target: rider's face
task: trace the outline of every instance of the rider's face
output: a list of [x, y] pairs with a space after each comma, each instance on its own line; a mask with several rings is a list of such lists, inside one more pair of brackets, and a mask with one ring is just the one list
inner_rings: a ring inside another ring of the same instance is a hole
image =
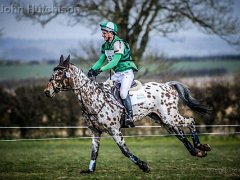
[[105, 41], [109, 41], [113, 38], [113, 34], [110, 32], [108, 32], [104, 30], [102, 30], [102, 37], [103, 37]]

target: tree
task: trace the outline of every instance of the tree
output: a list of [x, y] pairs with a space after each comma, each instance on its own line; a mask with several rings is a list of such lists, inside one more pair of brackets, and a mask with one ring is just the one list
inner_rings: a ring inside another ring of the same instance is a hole
[[[41, 101], [43, 95], [42, 88], [38, 87], [20, 87], [15, 90], [14, 105], [12, 116], [11, 118], [13, 123], [19, 125], [20, 127], [31, 126], [37, 126], [41, 123], [42, 119], [42, 109], [38, 108]], [[28, 136], [27, 131], [28, 133], [28, 128], [20, 128], [21, 136], [21, 137], [25, 137]]]
[[[36, 11], [32, 8], [25, 6], [23, 13], [17, 15], [17, 19], [30, 19], [44, 26], [58, 16], [65, 14], [69, 19], [69, 24], [73, 25], [81, 23], [85, 24], [93, 28], [99, 25], [99, 23], [105, 20], [113, 21], [117, 23], [120, 29], [119, 36], [126, 40], [130, 44], [136, 64], [138, 63], [147, 47], [151, 33], [156, 33], [161, 36], [166, 37], [173, 33], [175, 33], [182, 29], [186, 28], [186, 25], [192, 24], [196, 26], [205, 33], [218, 35], [221, 38], [229, 43], [234, 45], [239, 44], [240, 40], [236, 35], [240, 32], [239, 19], [233, 16], [233, 1], [219, 0], [106, 0], [63, 0], [59, 1], [54, 1], [53, 6], [57, 8], [57, 10], [51, 12], [46, 10], [44, 12], [44, 7], [48, 7], [48, 5], [42, 7], [42, 11]], [[22, 6], [20, 1], [14, 1], [13, 6]]]

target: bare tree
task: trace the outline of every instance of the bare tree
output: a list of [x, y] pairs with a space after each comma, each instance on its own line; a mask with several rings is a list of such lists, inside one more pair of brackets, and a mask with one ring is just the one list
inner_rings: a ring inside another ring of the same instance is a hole
[[[224, 0], [67, 0], [60, 0], [58, 1], [54, 1], [53, 6], [59, 10], [53, 12], [45, 11], [30, 11], [29, 7], [25, 6], [23, 13], [17, 16], [18, 20], [25, 19], [30, 19], [41, 24], [43, 26], [58, 16], [63, 15], [69, 17], [69, 24], [73, 25], [81, 23], [89, 26], [93, 28], [99, 25], [99, 22], [106, 20], [110, 20], [116, 22], [119, 26], [120, 29], [119, 36], [126, 40], [130, 45], [132, 49], [133, 55], [137, 63], [138, 63], [147, 47], [151, 33], [156, 33], [160, 36], [167, 37], [171, 34], [177, 32], [190, 24], [197, 26], [204, 33], [217, 35], [224, 40], [231, 44], [235, 45], [239, 44], [240, 40], [236, 35], [240, 32], [239, 19], [233, 16], [233, 0]], [[15, 2], [14, 1], [14, 6], [23, 6], [21, 1]]]
[[73, 48], [69, 49], [69, 52], [73, 58], [82, 63], [81, 64], [81, 65], [89, 67], [91, 65], [99, 58], [100, 44], [92, 41], [81, 41], [80, 40], [79, 45], [77, 48]]

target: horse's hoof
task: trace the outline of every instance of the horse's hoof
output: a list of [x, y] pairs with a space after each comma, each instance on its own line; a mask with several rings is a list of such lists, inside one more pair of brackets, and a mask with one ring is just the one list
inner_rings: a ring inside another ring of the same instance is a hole
[[89, 170], [89, 169], [85, 170], [80, 171], [80, 174], [91, 174], [95, 172]]
[[140, 169], [144, 171], [142, 172], [145, 172], [149, 173], [150, 172], [150, 168], [146, 162], [142, 161], [139, 166]]
[[206, 157], [207, 156], [207, 152], [205, 151], [198, 150], [196, 156], [199, 157]]
[[202, 151], [211, 151], [211, 148], [209, 144], [200, 144], [200, 145], [196, 147], [198, 149]]

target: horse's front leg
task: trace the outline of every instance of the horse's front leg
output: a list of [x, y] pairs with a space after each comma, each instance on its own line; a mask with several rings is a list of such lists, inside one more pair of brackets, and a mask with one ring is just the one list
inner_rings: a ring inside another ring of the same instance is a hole
[[86, 174], [93, 173], [95, 170], [96, 166], [96, 162], [98, 155], [100, 143], [100, 140], [102, 132], [99, 131], [91, 128], [89, 128], [91, 131], [92, 143], [92, 147], [91, 160], [89, 166], [90, 167], [86, 170], [83, 170], [79, 173], [84, 174], [85, 174], [88, 173]]
[[119, 131], [121, 130], [112, 130], [111, 133], [112, 136], [115, 142], [116, 142], [120, 149], [123, 154], [127, 157], [134, 163], [138, 166], [139, 166], [139, 168], [145, 172], [150, 172], [150, 169], [147, 163], [143, 161], [142, 161], [137, 157], [131, 153], [125, 143], [125, 141], [121, 132]]

